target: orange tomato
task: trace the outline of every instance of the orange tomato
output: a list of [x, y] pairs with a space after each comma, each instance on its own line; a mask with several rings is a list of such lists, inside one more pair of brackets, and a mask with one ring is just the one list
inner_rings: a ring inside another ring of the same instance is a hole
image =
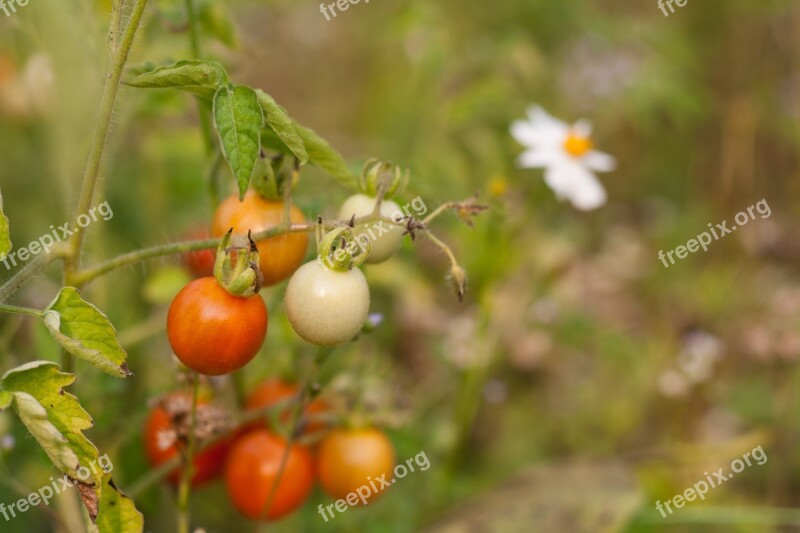
[[366, 428], [362, 429], [337, 429], [330, 432], [320, 443], [317, 450], [318, 472], [321, 484], [326, 493], [337, 499], [344, 499], [359, 488], [365, 485], [372, 487], [371, 482], [380, 490], [370, 490], [368, 501], [373, 501], [381, 495], [382, 484], [377, 480], [382, 479], [390, 485], [393, 481], [393, 470], [395, 466], [395, 454], [391, 442], [382, 430], [375, 428]]
[[[255, 233], [279, 226], [283, 219], [284, 203], [264, 199], [251, 190], [240, 203], [237, 195], [231, 196], [222, 202], [215, 212], [212, 224], [212, 236], [222, 237], [231, 227], [237, 235], [247, 235], [248, 231]], [[274, 285], [288, 278], [302, 263], [308, 249], [308, 235], [304, 232], [285, 234], [256, 242], [260, 253], [260, 266], [264, 279], [264, 286]], [[301, 210], [293, 204], [290, 208], [290, 222], [297, 224], [306, 222]]]
[[[235, 507], [250, 519], [278, 519], [290, 513], [301, 506], [308, 498], [312, 491], [314, 480], [314, 462], [311, 454], [305, 447], [295, 444], [290, 446], [284, 439], [265, 430], [258, 430], [246, 434], [236, 442], [231, 450], [225, 472], [228, 493]], [[278, 478], [284, 456], [288, 446], [288, 455], [282, 475]], [[277, 482], [277, 487], [269, 506], [266, 505]]]
[[238, 370], [250, 362], [260, 349], [266, 335], [268, 324], [267, 308], [259, 295], [247, 298], [232, 296], [211, 276], [192, 281], [180, 291], [171, 304], [167, 319], [167, 332], [169, 341], [176, 356], [189, 368], [205, 375], [223, 375]]

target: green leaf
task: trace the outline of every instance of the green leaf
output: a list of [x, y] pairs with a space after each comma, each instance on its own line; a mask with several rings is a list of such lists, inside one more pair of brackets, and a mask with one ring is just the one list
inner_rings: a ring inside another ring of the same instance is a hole
[[117, 341], [116, 331], [105, 315], [93, 305], [81, 299], [79, 291], [72, 287], [64, 287], [55, 299], [45, 310], [42, 319], [53, 337], [68, 353], [86, 361], [100, 370], [117, 377], [128, 377], [132, 375], [125, 362], [127, 354]]
[[304, 165], [308, 162], [309, 157], [304, 144], [297, 131], [294, 123], [284, 108], [278, 104], [270, 95], [257, 88], [256, 92], [259, 103], [264, 112], [267, 124], [274, 132], [297, 159]]
[[[214, 94], [219, 88], [228, 84], [228, 76], [223, 66], [215, 61], [185, 60], [177, 62], [173, 65], [157, 68], [139, 73], [132, 78], [124, 82], [128, 86], [139, 88], [176, 88], [207, 96]], [[136, 74], [143, 69], [128, 71]]]
[[111, 477], [107, 475], [103, 480], [100, 491], [99, 512], [95, 524], [98, 533], [139, 533], [143, 531], [144, 525], [144, 520], [142, 515], [136, 508], [133, 500], [120, 491], [114, 484]]
[[[358, 177], [350, 169], [342, 156], [314, 131], [295, 123], [295, 128], [303, 143], [308, 154], [309, 162], [326, 172], [344, 187], [354, 190], [358, 188]], [[264, 146], [277, 151], [291, 155], [291, 151], [282, 140], [269, 129], [263, 135]]]
[[237, 181], [241, 199], [245, 195], [261, 150], [261, 143], [260, 132], [264, 125], [264, 116], [255, 91], [247, 86], [238, 86], [231, 90], [225, 87], [219, 89], [214, 97], [213, 108], [214, 123], [219, 135], [220, 143], [224, 157], [228, 162]]
[[63, 388], [73, 383], [76, 376], [59, 372], [57, 364], [45, 361], [35, 361], [8, 371], [2, 378], [0, 386], [4, 392], [13, 394], [13, 406], [19, 417], [59, 470], [74, 478], [78, 478], [77, 471], [80, 466], [89, 467], [98, 457], [98, 449], [81, 433], [93, 425], [91, 417], [80, 405], [76, 397], [65, 392]]
[[0, 195], [0, 261], [4, 260], [11, 249], [12, 245], [10, 237], [9, 222], [3, 211], [3, 201], [1, 193]]
[[114, 465], [105, 465], [97, 448], [84, 436], [83, 431], [92, 427], [93, 422], [90, 416], [81, 406], [76, 397], [62, 390], [74, 382], [76, 376], [60, 372], [57, 364], [46, 361], [36, 361], [10, 370], [0, 378], [0, 409], [5, 409], [12, 405], [23, 423], [39, 443], [58, 469], [71, 478], [70, 482], [75, 484], [91, 518], [97, 522], [89, 529], [101, 533], [141, 533], [143, 529], [143, 517], [136, 509], [133, 502], [117, 489], [109, 475]]

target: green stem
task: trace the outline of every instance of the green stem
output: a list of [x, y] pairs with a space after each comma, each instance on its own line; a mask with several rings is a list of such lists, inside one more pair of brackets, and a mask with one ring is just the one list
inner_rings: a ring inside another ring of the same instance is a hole
[[199, 375], [195, 372], [194, 379], [193, 394], [190, 423], [190, 429], [187, 448], [184, 458], [184, 462], [181, 474], [178, 501], [178, 533], [189, 533], [190, 527], [190, 508], [191, 480], [193, 476], [194, 467], [193, 463], [196, 438], [196, 416], [199, 391]]
[[[72, 282], [77, 286], [81, 286], [111, 271], [141, 262], [148, 259], [208, 249], [215, 249], [220, 245], [221, 238], [204, 240], [188, 241], [155, 246], [148, 248], [126, 253], [89, 268], [77, 272], [72, 275]], [[315, 231], [316, 224], [307, 224], [292, 224], [288, 226], [282, 224], [266, 230], [253, 234], [253, 239], [258, 241], [288, 233], [297, 233]], [[356, 219], [355, 224], [365, 224], [382, 221], [388, 224], [399, 225], [387, 217], [366, 216]], [[347, 226], [349, 221], [336, 221], [333, 226]]]
[[[81, 215], [88, 212], [91, 206], [108, 137], [121, 78], [125, 64], [128, 58], [134, 38], [144, 13], [148, 0], [136, 0], [127, 26], [120, 41], [116, 42], [110, 62], [100, 103], [100, 112], [86, 167], [75, 219]], [[80, 267], [80, 255], [86, 231], [75, 232], [70, 241], [71, 250], [65, 260], [65, 278], [68, 283], [72, 281], [72, 274]], [[117, 15], [113, 15], [112, 22], [117, 19]], [[115, 8], [119, 9], [118, 3]]]
[[196, 10], [194, 4], [194, 0], [185, 0], [188, 17], [188, 21], [190, 41], [191, 51], [193, 58], [199, 59], [201, 55], [199, 35], [197, 24]]
[[[309, 392], [312, 382], [315, 378], [321, 364], [331, 352], [331, 348], [324, 347], [320, 347], [312, 361], [301, 386], [299, 398], [293, 414], [289, 437], [275, 480], [272, 486], [268, 497], [262, 509], [261, 517], [266, 517], [279, 488], [281, 480], [286, 468], [290, 452], [298, 436], [299, 425], [310, 398]], [[260, 532], [264, 522], [257, 522], [254, 529], [254, 533]]]
[[[193, 59], [202, 59], [202, 56], [197, 18], [197, 14], [195, 4], [195, 0], [185, 0], [188, 22], [191, 54]], [[203, 139], [207, 153], [211, 153], [214, 148], [210, 116], [198, 100], [197, 108]]]
[[[111, 271], [140, 262], [147, 259], [208, 249], [215, 249], [220, 245], [221, 238], [194, 241], [189, 241], [160, 245], [127, 253], [79, 272], [73, 276], [73, 280], [83, 285]], [[304, 225], [294, 225], [288, 228], [279, 226], [254, 234], [253, 239], [258, 240], [292, 232], [300, 232], [309, 231], [310, 226]]]
[[25, 315], [41, 318], [43, 314], [43, 312], [36, 309], [16, 306], [12, 305], [4, 304], [0, 304], [0, 312]]
[[62, 246], [60, 247], [51, 249], [50, 253], [38, 255], [23, 267], [4, 283], [0, 287], [0, 303], [6, 300], [12, 295], [30, 279], [51, 263], [65, 256], [66, 252], [66, 247]]

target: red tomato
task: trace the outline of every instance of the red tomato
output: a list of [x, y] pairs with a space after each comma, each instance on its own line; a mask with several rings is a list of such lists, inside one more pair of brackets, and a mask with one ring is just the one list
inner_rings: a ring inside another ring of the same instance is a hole
[[248, 298], [237, 297], [230, 294], [211, 276], [192, 281], [181, 290], [171, 304], [167, 319], [167, 334], [173, 350], [182, 363], [191, 369], [206, 375], [221, 375], [230, 373], [243, 367], [257, 354], [265, 338], [268, 324], [268, 311], [262, 299], [259, 295]]
[[[251, 190], [246, 195], [243, 201], [239, 202], [238, 195], [233, 195], [222, 202], [215, 213], [212, 224], [212, 236], [221, 237], [232, 227], [235, 234], [247, 235], [249, 229], [254, 233], [278, 226], [283, 221], [284, 203], [266, 200]], [[308, 247], [308, 236], [304, 231], [281, 235], [256, 242], [260, 253], [260, 266], [264, 279], [264, 286], [270, 286], [276, 284], [288, 278], [302, 263]], [[293, 205], [290, 209], [290, 221], [297, 224], [305, 222], [305, 218], [299, 208]]]
[[[281, 477], [277, 479], [288, 444], [284, 439], [265, 430], [257, 430], [246, 434], [237, 441], [231, 450], [226, 467], [225, 474], [228, 493], [235, 507], [250, 519], [278, 519], [290, 513], [301, 506], [308, 498], [312, 490], [314, 481], [314, 463], [312, 455], [305, 447], [295, 444], [289, 448], [285, 469]], [[277, 488], [268, 508], [267, 504], [276, 481]]]
[[[195, 277], [208, 277], [213, 276], [213, 273], [216, 257], [215, 251], [211, 249], [188, 252], [184, 257], [184, 261], [187, 267]], [[186, 233], [186, 240], [205, 240], [211, 238], [210, 231], [202, 227], [198, 227]]]
[[[146, 453], [151, 466], [158, 466], [170, 460], [179, 454], [181, 445], [178, 441], [163, 449], [159, 444], [159, 434], [169, 431], [173, 428], [170, 414], [162, 406], [157, 406], [151, 412], [146, 422], [144, 430], [144, 441]], [[221, 475], [224, 469], [226, 457], [232, 443], [227, 439], [199, 451], [194, 458], [194, 472], [191, 482], [193, 486], [199, 486]], [[167, 478], [168, 482], [174, 486], [178, 486], [180, 482], [181, 468], [176, 468]], [[178, 392], [170, 395], [165, 401], [180, 395], [185, 396], [190, 405], [191, 398], [189, 394]], [[204, 405], [208, 402], [199, 400], [197, 405]]]
[[[395, 464], [395, 454], [390, 440], [381, 430], [375, 428], [353, 429], [337, 429], [330, 432], [320, 443], [317, 450], [318, 472], [322, 487], [332, 498], [343, 499], [363, 485], [370, 486], [371, 479], [380, 490], [381, 484], [375, 480], [382, 478], [388, 483], [392, 483]], [[380, 496], [383, 492], [371, 490], [367, 501], [372, 501]]]
[[[264, 408], [290, 398], [299, 396], [299, 389], [297, 385], [284, 382], [278, 379], [269, 379], [255, 388], [247, 399], [245, 406], [246, 410], [253, 410]], [[328, 410], [327, 406], [321, 399], [317, 398], [306, 406], [304, 417], [322, 414]], [[324, 429], [325, 425], [322, 421], [309, 422], [305, 430], [307, 435]], [[280, 420], [285, 423], [289, 421], [294, 412], [295, 405], [289, 404], [282, 412]], [[251, 427], [265, 427], [263, 422], [256, 422]]]

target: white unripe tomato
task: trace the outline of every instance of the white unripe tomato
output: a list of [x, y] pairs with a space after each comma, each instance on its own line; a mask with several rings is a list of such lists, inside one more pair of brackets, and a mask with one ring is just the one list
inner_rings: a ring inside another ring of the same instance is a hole
[[[363, 234], [370, 236], [371, 250], [366, 262], [372, 264], [384, 262], [396, 254], [401, 245], [404, 231], [402, 227], [382, 222], [375, 222], [368, 224], [356, 226], [354, 233], [357, 237]], [[347, 199], [343, 204], [340, 210], [340, 218], [349, 219], [354, 215], [358, 217], [370, 215], [375, 207], [376, 199], [364, 194], [356, 194]], [[380, 211], [382, 216], [390, 218], [394, 220], [402, 216], [402, 212], [398, 204], [390, 200], [383, 200]]]
[[351, 340], [360, 332], [369, 312], [370, 298], [369, 288], [365, 277], [359, 269], [355, 268], [342, 272], [328, 268], [319, 258], [300, 267], [293, 275], [288, 284], [285, 295], [284, 304], [287, 316], [295, 332], [308, 342], [322, 346], [334, 346]]

